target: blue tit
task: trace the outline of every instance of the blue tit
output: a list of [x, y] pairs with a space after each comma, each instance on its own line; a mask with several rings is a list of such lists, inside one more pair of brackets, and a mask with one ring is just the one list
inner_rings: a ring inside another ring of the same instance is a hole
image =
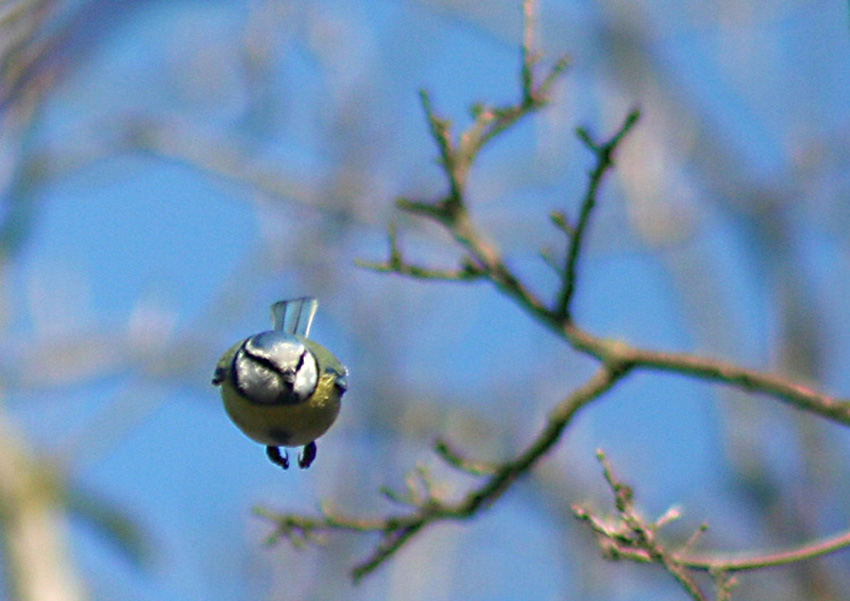
[[220, 387], [225, 408], [232, 421], [250, 438], [266, 446], [267, 455], [273, 463], [285, 469], [289, 466], [288, 454], [279, 447], [304, 447], [297, 464], [303, 469], [309, 467], [317, 453], [316, 440], [327, 431], [337, 418], [347, 386], [348, 371], [329, 350], [307, 337], [319, 303], [312, 297], [276, 302], [271, 308], [273, 329], [249, 337], [237, 343], [221, 356], [211, 382]]

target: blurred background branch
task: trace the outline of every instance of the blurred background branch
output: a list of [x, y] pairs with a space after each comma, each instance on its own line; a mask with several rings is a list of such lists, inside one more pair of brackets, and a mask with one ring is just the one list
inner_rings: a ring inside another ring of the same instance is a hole
[[[54, 470], [49, 460], [37, 454], [31, 442], [2, 407], [0, 413], [0, 534], [3, 542], [4, 573], [8, 597], [25, 601], [77, 601], [89, 598], [72, 556], [69, 541], [69, 512], [65, 502], [65, 487], [62, 475]], [[0, 223], [0, 286], [8, 290], [9, 264], [27, 240], [34, 225], [37, 209], [29, 188], [40, 175], [39, 165], [29, 162], [28, 146], [42, 106], [54, 85], [55, 69], [42, 67], [48, 59], [54, 38], [49, 32], [57, 4], [48, 0], [18, 0], [0, 4], [0, 199], [4, 208]], [[8, 303], [0, 309], [0, 325], [8, 324]]]
[[[749, 549], [839, 547], [847, 515], [846, 406], [847, 374], [849, 322], [846, 318], [848, 193], [846, 6], [802, 2], [536, 3], [517, 1], [418, 0], [408, 3], [260, 0], [231, 3], [11, 0], [0, 3], [0, 382], [13, 469], [2, 481], [11, 516], [41, 515], [43, 561], [77, 598], [199, 599], [403, 598], [407, 600], [510, 597], [622, 599], [639, 590], [655, 599], [681, 599], [683, 583], [642, 567], [596, 561], [595, 542], [572, 517], [571, 506], [605, 507], [612, 491], [601, 488], [593, 450], [603, 446], [640, 488], [641, 515], [659, 515], [673, 498], [712, 527], [692, 543], [688, 519], [663, 524], [664, 549], [688, 548], [692, 558], [718, 559], [696, 548]], [[264, 325], [268, 303], [301, 293], [318, 296], [323, 307], [317, 333], [353, 370], [348, 404], [309, 477], [278, 478], [228, 423], [208, 383], [213, 362], [233, 340]], [[836, 599], [849, 584], [846, 553], [822, 558], [713, 582], [717, 598]], [[14, 579], [25, 539], [4, 520], [6, 596], [26, 598]], [[601, 375], [618, 383], [558, 428], [568, 398]], [[326, 549], [257, 548], [274, 517], [278, 537], [329, 543]], [[322, 526], [331, 517], [370, 529], [378, 547]], [[384, 566], [354, 590], [345, 576], [358, 558]], [[369, 266], [420, 281], [350, 268], [353, 257], [380, 257], [391, 222], [388, 258]], [[392, 530], [422, 522], [399, 554]], [[597, 152], [620, 133], [629, 135], [611, 146], [615, 170]], [[256, 503], [272, 508], [261, 521], [244, 517]], [[474, 528], [451, 525], [490, 508]], [[641, 106], [640, 127], [623, 127], [634, 106]], [[314, 498], [338, 500], [312, 516]], [[573, 262], [572, 292], [564, 283]]]

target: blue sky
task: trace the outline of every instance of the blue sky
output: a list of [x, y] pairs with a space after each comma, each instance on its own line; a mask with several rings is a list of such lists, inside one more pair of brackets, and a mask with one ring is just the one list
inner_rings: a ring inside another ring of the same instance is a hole
[[[417, 460], [436, 467], [429, 441], [446, 434], [485, 459], [507, 457], [531, 439], [552, 406], [590, 374], [594, 363], [575, 354], [488, 285], [414, 282], [353, 267], [355, 258], [384, 259], [387, 223], [396, 221], [406, 253], [425, 264], [453, 267], [458, 251], [437, 228], [400, 216], [392, 207], [395, 196], [434, 197], [444, 188], [418, 101], [418, 89], [428, 88], [439, 111], [464, 127], [472, 101], [509, 102], [518, 96], [519, 1], [472, 3], [425, 0], [406, 2], [91, 2], [60, 53], [67, 66], [34, 122], [23, 160], [45, 159], [47, 170], [15, 192], [35, 207], [34, 226], [4, 273], [3, 368], [6, 408], [40, 453], [62, 465], [73, 488], [120, 508], [143, 532], [151, 553], [140, 567], [82, 519], [73, 520], [73, 554], [94, 598], [203, 600], [343, 598], [358, 599], [681, 599], [682, 591], [650, 569], [603, 562], [567, 508], [578, 501], [610, 507], [593, 451], [602, 446], [651, 515], [679, 503], [686, 513], [679, 535], [709, 520], [711, 545], [778, 544], [762, 513], [740, 489], [749, 453], [765, 481], [793, 498], [831, 466], [835, 484], [846, 471], [803, 453], [806, 427], [842, 450], [841, 431], [761, 400], [668, 375], [639, 374], [583, 412], [547, 463], [478, 520], [435, 527], [356, 589], [345, 571], [371, 548], [369, 537], [334, 536], [322, 549], [265, 548], [266, 525], [250, 513], [255, 505], [311, 513], [327, 498], [351, 512], [372, 515], [392, 509], [376, 494], [380, 485], [398, 486]], [[601, 136], [613, 131], [631, 106], [641, 106], [643, 119], [623, 150], [620, 170], [606, 182], [581, 271], [576, 318], [594, 332], [653, 348], [704, 352], [765, 369], [798, 369], [781, 358], [808, 342], [818, 351], [799, 358], [826, 391], [846, 392], [848, 251], [846, 197], [850, 53], [846, 6], [823, 2], [646, 2], [631, 3], [540, 2], [544, 65], [568, 52], [573, 62], [549, 109], [501, 138], [483, 154], [469, 185], [472, 214], [532, 287], [551, 297], [557, 282], [538, 256], [543, 247], [562, 252], [564, 241], [547, 220], [552, 209], [575, 215], [592, 159], [571, 133], [580, 124]], [[340, 421], [319, 443], [319, 457], [310, 471], [281, 473], [228, 421], [209, 379], [219, 354], [236, 340], [269, 327], [268, 306], [277, 299], [312, 294], [322, 301], [312, 334], [349, 365], [352, 380]], [[790, 289], [821, 327], [797, 337]], [[828, 502], [812, 520], [819, 535], [844, 526]], [[464, 480], [443, 474], [461, 492]]]

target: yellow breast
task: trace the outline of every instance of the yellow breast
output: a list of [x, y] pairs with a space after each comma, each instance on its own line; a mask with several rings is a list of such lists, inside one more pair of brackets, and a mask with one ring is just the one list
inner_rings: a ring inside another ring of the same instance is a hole
[[337, 418], [340, 410], [340, 389], [335, 385], [336, 374], [326, 373], [320, 377], [315, 393], [305, 402], [292, 405], [264, 405], [253, 403], [242, 396], [228, 378], [222, 384], [222, 395], [226, 410], [232, 421], [250, 438], [265, 445], [293, 447], [302, 446], [315, 440], [327, 431]]

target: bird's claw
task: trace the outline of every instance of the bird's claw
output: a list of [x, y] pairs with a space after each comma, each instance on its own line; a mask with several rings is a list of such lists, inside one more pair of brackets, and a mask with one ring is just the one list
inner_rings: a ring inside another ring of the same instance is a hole
[[[266, 451], [267, 455], [271, 462], [285, 470], [289, 468], [289, 462], [288, 455], [286, 451], [281, 452], [280, 448], [275, 446], [267, 446]], [[299, 466], [300, 464], [300, 458], [299, 460]]]
[[309, 467], [312, 463], [316, 457], [317, 453], [317, 444], [313, 441], [304, 446], [302, 454], [299, 457], [298, 463], [300, 468], [305, 469]]

